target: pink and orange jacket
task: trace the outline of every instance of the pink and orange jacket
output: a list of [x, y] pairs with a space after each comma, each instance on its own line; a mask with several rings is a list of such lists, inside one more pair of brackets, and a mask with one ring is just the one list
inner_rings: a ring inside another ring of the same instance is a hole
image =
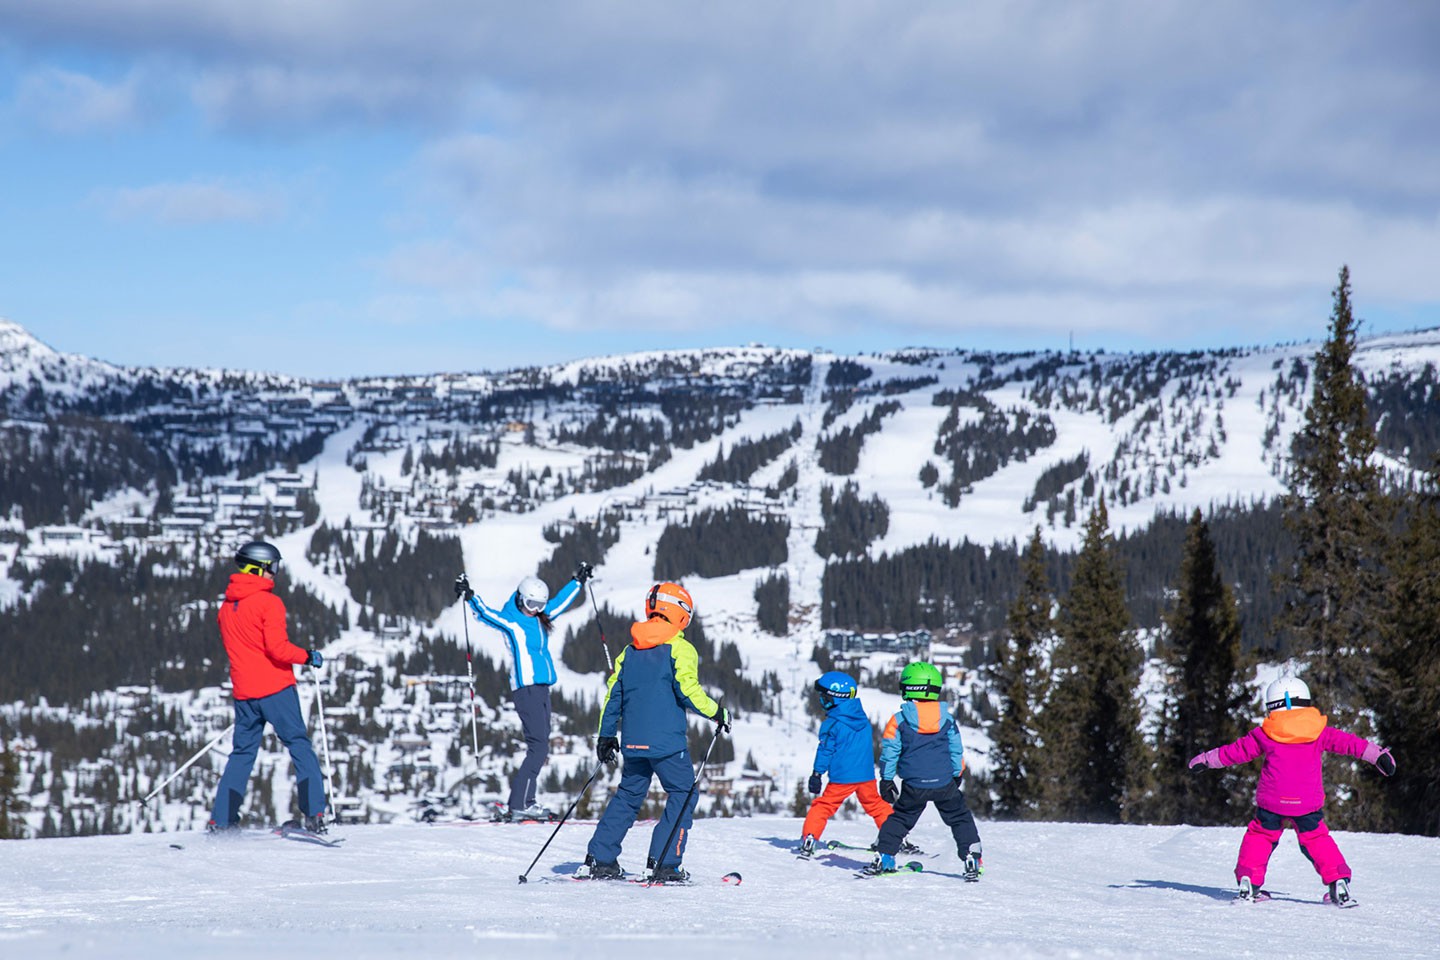
[[1321, 809], [1326, 801], [1321, 762], [1326, 752], [1358, 757], [1373, 763], [1381, 751], [1378, 746], [1359, 736], [1327, 726], [1327, 718], [1313, 706], [1272, 712], [1261, 725], [1232, 743], [1202, 753], [1194, 759], [1210, 767], [1232, 766], [1264, 757], [1256, 794], [1257, 807], [1277, 813], [1300, 815]]

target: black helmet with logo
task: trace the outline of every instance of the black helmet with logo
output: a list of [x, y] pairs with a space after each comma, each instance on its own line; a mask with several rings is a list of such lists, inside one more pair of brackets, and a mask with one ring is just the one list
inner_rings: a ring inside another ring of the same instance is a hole
[[256, 574], [268, 572], [281, 561], [280, 552], [274, 545], [264, 541], [252, 541], [240, 547], [235, 556], [235, 562], [242, 572]]

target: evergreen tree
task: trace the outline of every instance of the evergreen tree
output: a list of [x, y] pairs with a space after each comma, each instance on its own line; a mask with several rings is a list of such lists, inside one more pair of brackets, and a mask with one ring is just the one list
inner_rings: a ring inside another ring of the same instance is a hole
[[1188, 759], [1201, 751], [1233, 741], [1245, 732], [1247, 692], [1243, 684], [1239, 618], [1235, 596], [1222, 576], [1208, 525], [1197, 508], [1191, 516], [1176, 591], [1176, 603], [1166, 618], [1162, 644], [1166, 683], [1153, 780], [1154, 794], [1148, 810], [1152, 821], [1213, 825], [1231, 822], [1230, 807], [1245, 786], [1244, 767], [1234, 767], [1199, 777], [1187, 768]]
[[5, 744], [0, 744], [0, 840], [21, 838], [25, 835], [24, 821], [20, 814], [23, 808], [19, 792], [19, 763], [14, 753]]
[[1440, 736], [1440, 579], [1435, 572], [1440, 569], [1440, 458], [1437, 458], [1399, 545], [1395, 574], [1390, 588], [1385, 627], [1386, 638], [1378, 663], [1376, 682], [1371, 697], [1379, 740], [1393, 750], [1398, 763], [1395, 775], [1378, 790], [1383, 810], [1382, 829], [1434, 836], [1440, 835], [1440, 754], [1434, 747]]
[[1039, 787], [1036, 736], [1037, 709], [1044, 702], [1047, 679], [1044, 669], [1043, 647], [1053, 633], [1052, 605], [1053, 597], [1046, 573], [1046, 551], [1038, 526], [1021, 561], [1022, 582], [1019, 594], [1010, 609], [1006, 631], [1000, 643], [995, 664], [990, 669], [990, 680], [1000, 699], [1000, 716], [990, 729], [992, 744], [992, 778], [996, 816], [1021, 817], [1033, 811]]
[[1105, 505], [1101, 499], [1086, 524], [1084, 542], [1073, 571], [1072, 588], [1063, 602], [1058, 625], [1059, 641], [1053, 658], [1054, 686], [1039, 721], [1044, 750], [1042, 812], [1049, 817], [1087, 822], [1116, 822], [1128, 815], [1127, 804], [1140, 771], [1143, 743], [1139, 734], [1140, 707], [1136, 691], [1143, 656], [1133, 633]]
[[1380, 472], [1373, 460], [1375, 441], [1361, 375], [1352, 364], [1358, 327], [1351, 308], [1348, 266], [1341, 268], [1327, 340], [1315, 357], [1313, 396], [1302, 426], [1293, 440], [1288, 493], [1284, 499], [1287, 523], [1296, 535], [1296, 557], [1287, 585], [1290, 589], [1283, 621], [1294, 652], [1306, 661], [1311, 692], [1338, 725], [1351, 726], [1364, 706], [1363, 693], [1371, 678], [1369, 644], [1380, 613], [1383, 586], [1381, 560], [1386, 550], [1388, 511], [1380, 490]]

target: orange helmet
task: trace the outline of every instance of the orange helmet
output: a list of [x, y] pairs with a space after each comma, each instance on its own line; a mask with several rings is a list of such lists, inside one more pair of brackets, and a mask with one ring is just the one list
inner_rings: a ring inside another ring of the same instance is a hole
[[684, 630], [691, 620], [694, 608], [691, 596], [685, 588], [677, 583], [667, 581], [655, 584], [647, 594], [645, 608], [647, 618], [660, 616], [680, 630]]

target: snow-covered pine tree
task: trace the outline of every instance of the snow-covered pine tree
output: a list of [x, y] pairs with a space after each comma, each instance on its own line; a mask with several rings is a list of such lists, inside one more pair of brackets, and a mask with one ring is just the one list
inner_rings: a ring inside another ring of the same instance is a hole
[[1369, 697], [1380, 742], [1393, 750], [1398, 762], [1395, 775], [1379, 787], [1380, 829], [1433, 836], [1440, 835], [1440, 753], [1433, 748], [1440, 735], [1440, 580], [1435, 571], [1440, 568], [1440, 455], [1436, 457], [1422, 490], [1411, 502], [1407, 528], [1399, 540], [1384, 622], [1385, 639], [1379, 653], [1375, 681]]
[[[1288, 494], [1284, 498], [1285, 518], [1296, 539], [1296, 557], [1285, 584], [1290, 590], [1281, 623], [1292, 650], [1306, 665], [1305, 678], [1316, 701], [1333, 723], [1366, 737], [1373, 733], [1366, 715], [1365, 693], [1375, 685], [1375, 625], [1382, 620], [1393, 501], [1382, 494], [1380, 470], [1374, 459], [1376, 444], [1361, 373], [1353, 365], [1358, 326], [1353, 314], [1348, 266], [1341, 266], [1327, 338], [1316, 355], [1312, 397], [1302, 426], [1292, 441]], [[1355, 819], [1365, 804], [1345, 802], [1368, 787], [1354, 763], [1334, 766], [1330, 794], [1339, 801], [1329, 817], [1333, 827], [1361, 827], [1370, 817]]]
[[1244, 685], [1240, 623], [1235, 595], [1223, 577], [1207, 523], [1197, 507], [1191, 516], [1177, 581], [1175, 604], [1165, 618], [1162, 646], [1166, 683], [1152, 776], [1153, 796], [1147, 805], [1151, 820], [1213, 826], [1234, 821], [1232, 804], [1240, 802], [1247, 784], [1246, 767], [1234, 767], [1200, 778], [1187, 769], [1187, 760], [1198, 752], [1235, 740], [1247, 730], [1247, 691]]
[[1045, 547], [1037, 526], [1021, 562], [1022, 581], [1019, 594], [1010, 609], [1006, 628], [989, 673], [991, 683], [1000, 700], [999, 719], [991, 726], [992, 752], [992, 781], [995, 798], [995, 815], [1020, 819], [1034, 813], [1040, 786], [1036, 736], [1037, 711], [1044, 701], [1048, 683], [1044, 647], [1053, 634], [1053, 594], [1045, 571]]
[[1127, 816], [1127, 798], [1142, 772], [1143, 743], [1139, 730], [1141, 713], [1137, 693], [1142, 657], [1126, 604], [1123, 579], [1108, 525], [1108, 512], [1102, 499], [1087, 519], [1084, 543], [1074, 566], [1071, 589], [1062, 604], [1058, 625], [1059, 640], [1053, 659], [1054, 686], [1040, 717], [1043, 784], [1041, 814], [1049, 818], [1102, 823], [1119, 821]]

